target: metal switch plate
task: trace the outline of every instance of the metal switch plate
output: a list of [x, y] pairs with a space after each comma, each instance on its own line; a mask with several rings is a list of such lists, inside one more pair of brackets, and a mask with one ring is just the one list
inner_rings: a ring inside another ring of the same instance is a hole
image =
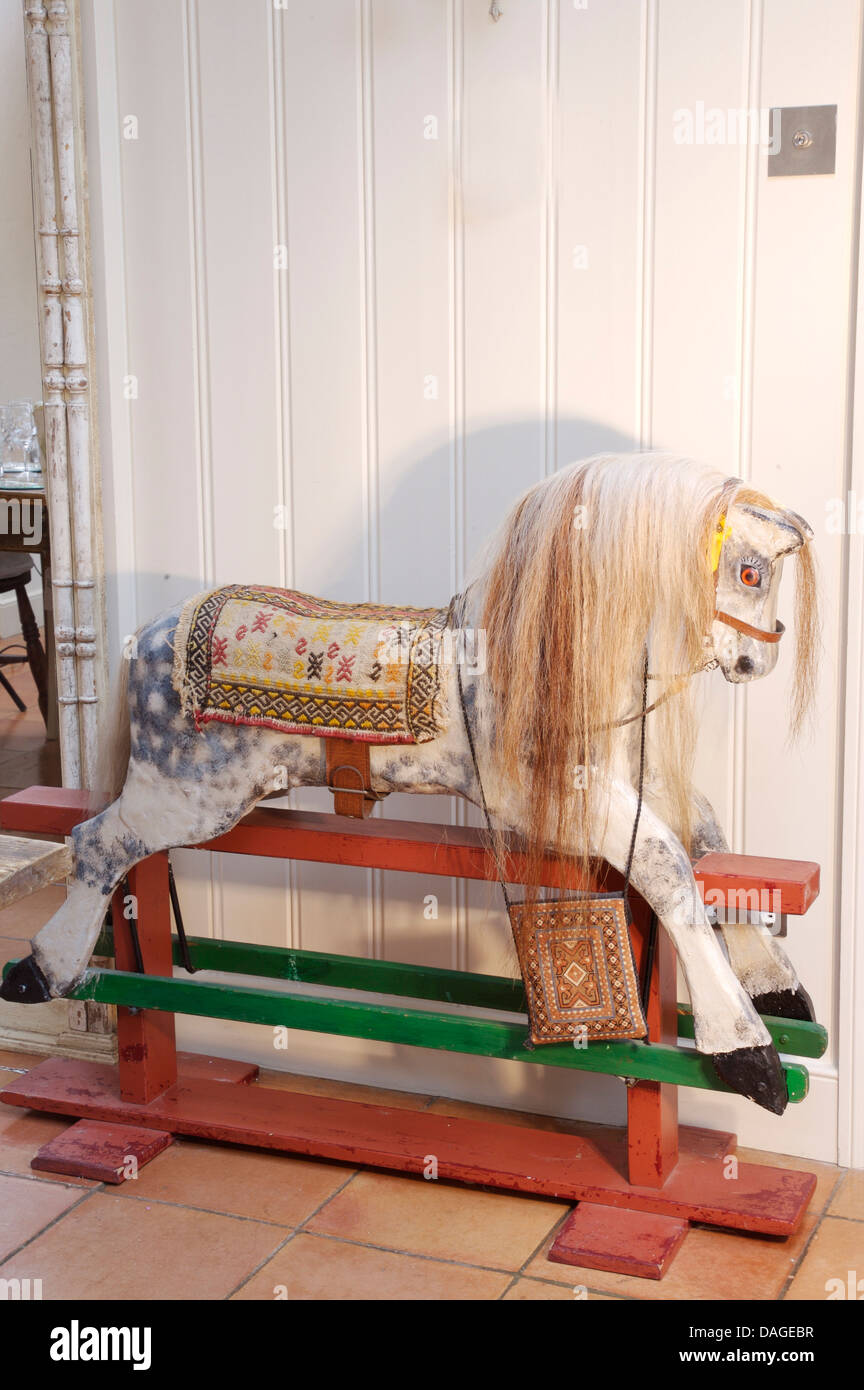
[[769, 176], [824, 175], [835, 173], [837, 105], [805, 106], [772, 109], [772, 138], [767, 164]]

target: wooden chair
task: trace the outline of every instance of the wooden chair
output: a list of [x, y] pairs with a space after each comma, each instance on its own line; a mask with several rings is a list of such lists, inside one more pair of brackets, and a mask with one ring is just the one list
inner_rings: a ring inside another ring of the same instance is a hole
[[21, 712], [27, 707], [2, 672], [2, 667], [28, 662], [38, 693], [38, 703], [43, 719], [47, 722], [47, 662], [38, 627], [27, 590], [33, 566], [32, 556], [25, 552], [0, 553], [0, 594], [15, 592], [25, 647], [25, 654], [0, 653], [0, 684]]

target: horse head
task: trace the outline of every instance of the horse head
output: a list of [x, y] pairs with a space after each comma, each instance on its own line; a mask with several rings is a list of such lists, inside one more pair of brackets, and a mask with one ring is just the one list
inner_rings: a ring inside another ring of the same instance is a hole
[[784, 557], [802, 549], [813, 537], [812, 529], [798, 514], [787, 510], [770, 510], [748, 503], [732, 505], [726, 519], [721, 522], [716, 572], [716, 606], [709, 642], [713, 656], [729, 683], [740, 683], [760, 678], [770, 673], [777, 663], [780, 639], [785, 629], [776, 617]]

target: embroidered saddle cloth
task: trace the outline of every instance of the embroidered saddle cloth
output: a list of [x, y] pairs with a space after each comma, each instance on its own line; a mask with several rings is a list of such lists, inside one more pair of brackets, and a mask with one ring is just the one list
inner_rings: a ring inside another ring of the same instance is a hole
[[339, 603], [279, 588], [233, 585], [195, 596], [184, 605], [175, 635], [173, 681], [185, 712], [193, 715], [198, 727], [212, 720], [241, 725], [262, 725], [292, 733], [352, 739], [379, 744], [421, 743], [433, 739], [441, 728], [441, 651], [449, 610]]

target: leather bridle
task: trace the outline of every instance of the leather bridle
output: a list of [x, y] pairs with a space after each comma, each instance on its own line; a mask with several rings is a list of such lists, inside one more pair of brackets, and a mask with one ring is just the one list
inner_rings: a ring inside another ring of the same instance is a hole
[[[747, 636], [756, 640], [771, 644], [778, 643], [785, 630], [784, 625], [779, 620], [775, 620], [775, 627], [773, 631], [758, 628], [722, 610], [715, 608], [714, 619], [727, 625]], [[719, 579], [719, 553], [718, 562], [714, 571], [714, 588], [716, 596]]]
[[[714, 620], [721, 622], [756, 640], [771, 644], [778, 643], [785, 631], [784, 625], [779, 619], [775, 619], [775, 627], [771, 631], [759, 628], [722, 610], [715, 609]], [[686, 676], [677, 678], [666, 692], [653, 702], [647, 705], [642, 713], [615, 720], [608, 727], [615, 728], [624, 726], [653, 711], [684, 688], [691, 677]], [[691, 674], [714, 668], [718, 663], [717, 658], [713, 658]], [[717, 577], [715, 571], [715, 591], [717, 584]], [[650, 675], [648, 679], [659, 679]]]
[[766, 643], [778, 643], [785, 630], [784, 625], [779, 620], [775, 620], [775, 627], [773, 631], [760, 629], [719, 609], [714, 612], [714, 620], [722, 622], [747, 636]]

